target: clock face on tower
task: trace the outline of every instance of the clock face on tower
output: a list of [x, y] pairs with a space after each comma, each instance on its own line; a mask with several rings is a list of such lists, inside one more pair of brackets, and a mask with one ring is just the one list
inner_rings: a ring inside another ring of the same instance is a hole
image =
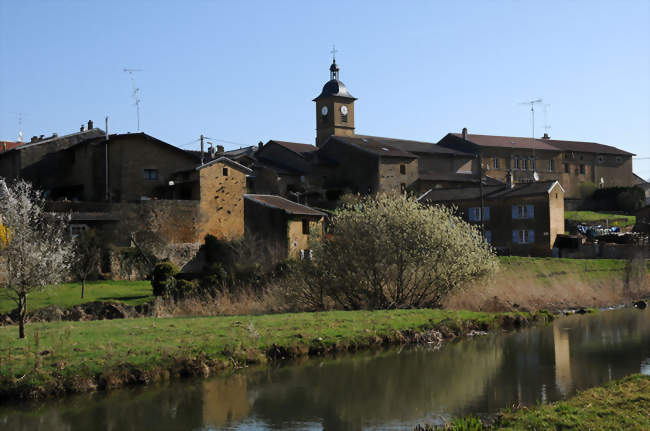
[[347, 106], [343, 105], [342, 107], [341, 105], [340, 111], [342, 115], [346, 115], [348, 114], [348, 110]]
[[327, 106], [323, 106], [321, 109], [321, 112], [322, 116], [327, 116], [328, 112], [328, 110]]

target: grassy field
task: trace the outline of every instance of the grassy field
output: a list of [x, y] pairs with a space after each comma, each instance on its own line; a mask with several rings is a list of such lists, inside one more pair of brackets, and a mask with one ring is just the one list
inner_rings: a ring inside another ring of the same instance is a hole
[[626, 266], [626, 260], [618, 259], [584, 259], [550, 258], [510, 257], [499, 257], [502, 268], [505, 272], [520, 274], [524, 273], [532, 276], [535, 278], [549, 281], [560, 276], [565, 276], [570, 275], [586, 281], [597, 279], [618, 278], [622, 277], [624, 271]]
[[650, 377], [637, 374], [608, 384], [604, 386], [590, 389], [580, 393], [566, 401], [558, 402], [517, 411], [504, 413], [496, 430], [507, 430], [616, 430], [637, 431], [650, 430]]
[[131, 383], [144, 383], [165, 378], [171, 374], [200, 374], [207, 370], [229, 368], [245, 362], [264, 362], [269, 357], [285, 357], [300, 356], [322, 351], [354, 350], [366, 346], [406, 341], [417, 332], [444, 326], [441, 330], [461, 333], [470, 329], [488, 329], [501, 326], [515, 319], [528, 319], [526, 314], [499, 314], [420, 309], [416, 310], [366, 311], [340, 311], [250, 316], [191, 317], [185, 318], [147, 318], [100, 321], [34, 323], [26, 326], [27, 339], [17, 339], [17, 327], [0, 327], [0, 397], [21, 397], [88, 390], [83, 388], [120, 386]]
[[634, 226], [636, 220], [635, 216], [612, 213], [602, 213], [590, 211], [565, 211], [565, 220], [569, 222], [596, 224], [604, 224], [609, 223], [609, 226], [629, 227]]
[[[145, 302], [153, 298], [151, 285], [149, 281], [94, 281], [86, 283], [84, 299], [80, 299], [81, 289], [81, 283], [67, 283], [60, 286], [53, 286], [33, 293], [28, 296], [28, 310], [33, 310], [50, 305], [57, 305], [63, 307], [69, 307], [86, 302], [97, 301], [119, 301], [131, 305], [137, 305]], [[4, 292], [0, 291], [0, 313], [6, 313], [16, 308], [15, 302], [6, 296]]]

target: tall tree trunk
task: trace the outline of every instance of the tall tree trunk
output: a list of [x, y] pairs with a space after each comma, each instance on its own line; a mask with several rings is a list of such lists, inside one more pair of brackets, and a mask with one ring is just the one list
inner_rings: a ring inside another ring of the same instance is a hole
[[21, 339], [25, 338], [25, 334], [24, 327], [26, 315], [26, 295], [22, 293], [19, 296], [19, 308], [18, 312], [19, 316], [19, 338]]
[[82, 285], [81, 292], [81, 296], [82, 300], [84, 298], [85, 284], [85, 278], [81, 280]]

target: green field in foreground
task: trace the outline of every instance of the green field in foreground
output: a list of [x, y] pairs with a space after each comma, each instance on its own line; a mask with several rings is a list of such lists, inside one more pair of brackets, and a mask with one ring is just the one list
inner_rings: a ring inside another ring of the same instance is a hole
[[[550, 282], [561, 277], [567, 276], [586, 281], [597, 280], [604, 280], [623, 277], [627, 262], [622, 259], [579, 259], [557, 258], [540, 258], [518, 257], [499, 257], [500, 262], [503, 270], [516, 273], [520, 276], [523, 274], [528, 274], [539, 279], [545, 279]], [[648, 263], [650, 270], [650, 259]]]
[[245, 361], [264, 362], [268, 350], [274, 345], [289, 349], [294, 348], [306, 354], [310, 346], [326, 347], [335, 345], [341, 347], [379, 344], [384, 337], [396, 337], [396, 331], [437, 327], [442, 321], [449, 329], [470, 322], [483, 329], [497, 326], [505, 314], [515, 317], [516, 313], [478, 313], [474, 312], [419, 309], [413, 310], [369, 311], [339, 311], [249, 316], [150, 318], [71, 322], [34, 323], [26, 326], [27, 339], [17, 339], [18, 329], [14, 326], [0, 328], [0, 393], [19, 387], [53, 386], [69, 379], [87, 376], [97, 378], [114, 366], [126, 365], [129, 370], [143, 371], [179, 367], [174, 362], [186, 358], [204, 358], [227, 363]]
[[[59, 286], [51, 286], [40, 291], [36, 291], [28, 295], [28, 310], [30, 311], [50, 305], [57, 305], [61, 307], [69, 307], [90, 301], [119, 301], [131, 305], [137, 305], [145, 302], [153, 298], [151, 285], [149, 281], [109, 281], [94, 281], [86, 283], [85, 298], [81, 300], [81, 283], [66, 283]], [[6, 313], [16, 308], [15, 302], [6, 296], [5, 292], [0, 291], [0, 313]]]
[[496, 430], [618, 430], [635, 431], [650, 430], [650, 377], [637, 374], [608, 384], [581, 392], [567, 400], [520, 410], [513, 413], [509, 412], [504, 413]]
[[604, 213], [589, 211], [565, 211], [565, 220], [567, 221], [579, 223], [599, 223], [605, 225], [607, 222], [610, 226], [629, 227], [634, 225], [636, 221], [636, 217], [631, 215], [618, 214], [614, 213]]

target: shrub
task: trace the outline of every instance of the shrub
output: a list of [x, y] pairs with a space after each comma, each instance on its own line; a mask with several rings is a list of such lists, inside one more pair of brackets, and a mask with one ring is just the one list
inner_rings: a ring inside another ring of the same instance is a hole
[[342, 307], [350, 309], [366, 308], [375, 309], [431, 306], [440, 306], [443, 297], [469, 280], [493, 273], [498, 265], [491, 247], [482, 237], [477, 228], [465, 222], [446, 207], [421, 205], [412, 198], [381, 195], [375, 198], [367, 197], [336, 211], [329, 227], [329, 236], [316, 251], [318, 270], [319, 286], [327, 286], [327, 294]]
[[160, 262], [156, 264], [152, 273], [152, 278], [151, 282], [154, 296], [167, 296], [170, 292], [176, 282], [175, 277], [179, 271], [178, 267], [172, 262], [164, 261], [166, 262]]

